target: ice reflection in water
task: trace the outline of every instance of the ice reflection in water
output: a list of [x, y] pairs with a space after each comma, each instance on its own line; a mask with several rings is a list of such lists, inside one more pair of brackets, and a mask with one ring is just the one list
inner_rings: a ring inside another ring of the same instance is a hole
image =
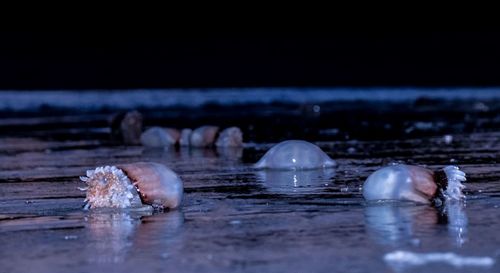
[[181, 230], [184, 220], [183, 214], [178, 211], [174, 211], [166, 213], [160, 213], [153, 215], [142, 213], [123, 211], [107, 212], [97, 212], [89, 214], [87, 220], [89, 236], [89, 242], [86, 246], [89, 251], [89, 261], [95, 263], [103, 264], [118, 263], [122, 263], [126, 261], [130, 255], [151, 255], [151, 253], [163, 253], [174, 244], [170, 242], [181, 232]]
[[134, 256], [138, 257], [143, 256], [158, 256], [154, 258], [168, 258], [173, 249], [181, 246], [182, 235], [184, 222], [184, 214], [180, 211], [177, 210], [166, 213], [161, 213], [142, 218], [142, 223], [138, 226], [137, 231], [133, 239], [134, 249]]
[[306, 193], [317, 192], [319, 188], [326, 187], [330, 184], [332, 179], [335, 175], [334, 169], [328, 169], [306, 170], [266, 170], [258, 171], [257, 175], [259, 179], [267, 189], [267, 190], [278, 193]]
[[243, 147], [217, 147], [216, 150], [218, 155], [223, 158], [225, 159], [234, 160], [238, 160], [242, 158], [243, 156]]
[[467, 240], [467, 233], [468, 219], [465, 210], [466, 203], [465, 202], [453, 200], [454, 201], [449, 201], [445, 203], [443, 214], [447, 215], [448, 223], [448, 231], [450, 235], [450, 238], [455, 239], [454, 243], [458, 246], [462, 246]]
[[436, 208], [431, 206], [388, 202], [387, 203], [367, 205], [365, 208], [365, 222], [367, 226], [367, 233], [378, 243], [384, 245], [402, 246], [406, 244], [419, 245], [424, 238], [432, 238], [439, 235], [441, 231], [441, 224], [446, 224], [448, 236], [453, 242], [453, 244], [460, 247], [467, 240], [467, 228], [468, 222], [465, 210], [465, 202], [449, 202], [442, 208]]
[[140, 224], [140, 216], [134, 216], [127, 212], [115, 212], [111, 213], [101, 212], [91, 213], [87, 219], [88, 223], [89, 239], [90, 242], [88, 246], [93, 249], [89, 258], [92, 262], [101, 263], [120, 263], [124, 261], [131, 247], [131, 244], [129, 238], [134, 235], [138, 225]]

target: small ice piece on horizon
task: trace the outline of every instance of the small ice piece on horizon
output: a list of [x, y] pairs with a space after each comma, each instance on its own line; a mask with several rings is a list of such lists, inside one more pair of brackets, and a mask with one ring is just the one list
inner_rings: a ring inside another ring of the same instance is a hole
[[445, 135], [444, 134], [443, 139], [446, 145], [447, 144], [451, 144], [453, 140], [453, 136], [451, 135]]
[[485, 103], [481, 102], [476, 102], [475, 104], [474, 102], [473, 108], [474, 110], [482, 112], [486, 112], [489, 111], [489, 108]]
[[293, 170], [300, 169], [314, 169], [334, 167], [337, 163], [332, 159], [317, 146], [306, 141], [300, 140], [288, 140], [277, 144], [270, 149], [253, 167], [260, 168]]
[[189, 128], [185, 128], [181, 130], [179, 142], [180, 146], [189, 146], [190, 144], [190, 138], [193, 131], [193, 130]]
[[193, 147], [203, 148], [204, 147], [208, 147], [212, 146], [215, 142], [219, 129], [219, 127], [215, 126], [205, 125], [207, 126], [202, 126], [197, 128], [191, 133], [190, 138], [190, 145]]
[[219, 135], [215, 144], [218, 147], [239, 147], [243, 146], [243, 134], [241, 130], [237, 127], [231, 127], [224, 129]]
[[324, 135], [332, 136], [337, 135], [339, 134], [340, 130], [337, 128], [332, 128], [328, 129], [324, 129], [319, 131], [319, 134]]
[[432, 122], [423, 122], [419, 121], [421, 122], [416, 122], [414, 123], [414, 127], [419, 130], [424, 130], [422, 131], [433, 129], [434, 125]]
[[137, 111], [131, 111], [126, 113], [122, 113], [114, 116], [111, 121], [111, 131], [112, 137], [128, 145], [135, 145], [140, 144], [140, 138], [142, 130], [143, 122], [143, 118], [142, 114]]
[[431, 263], [444, 263], [459, 268], [467, 266], [486, 267], [491, 267], [495, 262], [494, 258], [489, 257], [461, 256], [451, 252], [418, 253], [407, 251], [397, 250], [384, 255], [384, 261], [395, 267], [414, 266], [419, 266]]
[[172, 128], [152, 127], [142, 133], [140, 138], [142, 146], [151, 147], [163, 147], [174, 146], [179, 140], [181, 136], [179, 131]]

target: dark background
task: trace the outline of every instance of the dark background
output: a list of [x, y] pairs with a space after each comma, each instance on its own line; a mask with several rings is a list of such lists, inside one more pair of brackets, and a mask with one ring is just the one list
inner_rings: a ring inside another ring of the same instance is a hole
[[342, 32], [314, 34], [290, 33], [229, 35], [220, 33], [176, 36], [162, 33], [117, 33], [111, 32], [0, 32], [0, 89], [118, 89], [141, 88], [271, 86], [500, 86], [500, 34], [493, 32], [414, 32], [348, 33]]

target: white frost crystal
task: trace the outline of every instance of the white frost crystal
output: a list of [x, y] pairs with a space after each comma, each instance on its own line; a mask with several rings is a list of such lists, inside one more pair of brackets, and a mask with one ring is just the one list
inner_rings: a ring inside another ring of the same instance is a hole
[[462, 191], [465, 187], [462, 182], [466, 181], [466, 175], [462, 170], [461, 172], [457, 166], [448, 166], [442, 169], [445, 172], [448, 182], [446, 189], [443, 194], [447, 199], [456, 200], [460, 200], [465, 197]]
[[103, 207], [120, 208], [125, 208], [141, 206], [141, 200], [135, 187], [122, 170], [114, 166], [105, 166], [101, 167], [98, 167], [94, 170], [88, 170], [85, 175], [79, 178], [87, 184], [87, 188], [81, 190], [86, 190], [86, 208], [99, 208]]

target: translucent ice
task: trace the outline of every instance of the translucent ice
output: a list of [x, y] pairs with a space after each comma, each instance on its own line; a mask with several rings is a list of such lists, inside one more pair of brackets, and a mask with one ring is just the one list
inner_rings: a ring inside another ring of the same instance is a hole
[[142, 133], [140, 138], [141, 144], [147, 147], [166, 147], [175, 145], [179, 141], [180, 133], [175, 129], [169, 128], [153, 127], [148, 129]]
[[272, 147], [255, 165], [256, 168], [281, 169], [311, 169], [326, 168], [335, 166], [335, 162], [317, 146], [308, 142], [300, 140], [289, 140], [280, 143]]
[[241, 147], [243, 144], [243, 135], [241, 130], [237, 127], [230, 127], [225, 129], [220, 133], [218, 138], [215, 144], [218, 147]]
[[378, 170], [373, 173], [368, 177], [363, 186], [363, 195], [366, 200], [405, 200], [423, 203], [429, 203], [440, 194], [444, 197], [444, 201], [452, 199], [455, 200], [460, 200], [464, 198], [462, 191], [465, 186], [461, 182], [466, 180], [464, 172], [460, 171], [458, 167], [454, 166], [448, 166], [439, 171], [435, 172], [424, 167], [401, 164], [384, 167]]

